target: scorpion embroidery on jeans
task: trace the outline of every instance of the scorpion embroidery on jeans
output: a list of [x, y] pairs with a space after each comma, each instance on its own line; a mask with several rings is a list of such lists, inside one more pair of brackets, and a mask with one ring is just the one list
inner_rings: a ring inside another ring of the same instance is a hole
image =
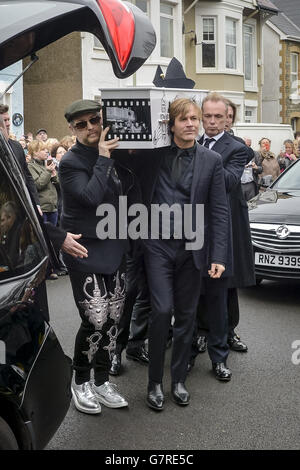
[[[107, 292], [104, 280], [103, 278], [104, 294], [102, 295], [95, 275], [93, 275], [93, 278], [89, 276], [87, 277], [83, 287], [83, 290], [88, 300], [82, 301], [78, 303], [84, 308], [84, 315], [88, 317], [89, 322], [93, 324], [96, 330], [101, 330], [103, 326], [107, 321], [109, 304], [107, 297]], [[94, 279], [94, 284], [93, 295], [88, 294], [86, 289], [87, 285], [93, 282]]]

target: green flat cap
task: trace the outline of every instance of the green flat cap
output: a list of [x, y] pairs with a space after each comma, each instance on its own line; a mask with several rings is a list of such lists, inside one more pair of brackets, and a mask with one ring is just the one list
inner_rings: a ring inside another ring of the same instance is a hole
[[64, 116], [68, 122], [72, 121], [75, 117], [76, 115], [83, 114], [89, 112], [99, 112], [101, 108], [101, 107], [100, 103], [94, 100], [81, 99], [76, 101], [72, 103], [66, 108]]

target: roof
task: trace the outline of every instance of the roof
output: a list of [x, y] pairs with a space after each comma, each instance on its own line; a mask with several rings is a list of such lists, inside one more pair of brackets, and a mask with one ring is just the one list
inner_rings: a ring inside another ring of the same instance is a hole
[[[300, 13], [299, 0], [272, 0], [272, 2], [279, 10], [282, 13], [299, 28], [300, 28]], [[273, 17], [272, 20], [273, 22]]]
[[264, 9], [272, 11], [275, 13], [279, 10], [278, 9], [274, 3], [274, 1], [266, 0], [257, 0], [257, 3], [258, 7]]
[[272, 0], [276, 5], [279, 9], [279, 14], [270, 18], [269, 21], [277, 27], [281, 31], [287, 36], [296, 37], [300, 37], [300, 15], [299, 0]]

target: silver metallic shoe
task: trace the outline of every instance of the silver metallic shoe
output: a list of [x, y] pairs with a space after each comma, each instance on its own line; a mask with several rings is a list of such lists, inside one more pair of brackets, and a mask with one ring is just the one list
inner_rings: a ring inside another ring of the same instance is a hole
[[92, 390], [90, 382], [86, 382], [78, 386], [73, 379], [71, 389], [73, 398], [75, 406], [79, 411], [89, 414], [99, 414], [101, 411], [101, 406], [95, 396], [95, 394]]
[[120, 394], [117, 389], [116, 384], [111, 383], [107, 381], [100, 386], [92, 385], [92, 389], [95, 395], [99, 402], [110, 408], [119, 408], [128, 406], [128, 402]]

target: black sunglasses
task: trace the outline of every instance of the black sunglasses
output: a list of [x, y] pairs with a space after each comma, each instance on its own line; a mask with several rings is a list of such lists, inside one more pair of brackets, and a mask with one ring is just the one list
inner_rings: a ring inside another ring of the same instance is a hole
[[74, 128], [80, 130], [87, 128], [88, 122], [93, 125], [98, 124], [99, 124], [101, 120], [101, 116], [96, 116], [91, 118], [87, 121], [79, 121], [78, 123], [74, 124], [73, 125]]

